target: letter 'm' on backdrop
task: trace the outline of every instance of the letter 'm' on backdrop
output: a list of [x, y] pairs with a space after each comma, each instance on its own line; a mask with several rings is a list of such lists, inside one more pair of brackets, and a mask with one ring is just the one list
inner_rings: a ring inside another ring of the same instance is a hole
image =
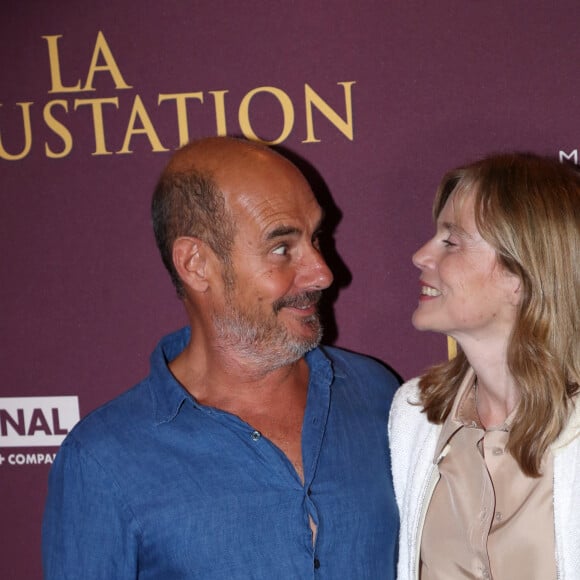
[[41, 576], [39, 537], [47, 474], [59, 444], [78, 419], [147, 375], [149, 353], [161, 336], [185, 324], [185, 318], [155, 249], [149, 218], [150, 195], [162, 168], [174, 150], [191, 139], [212, 135], [244, 136], [273, 144], [300, 164], [329, 214], [327, 254], [337, 278], [325, 315], [328, 342], [378, 357], [407, 379], [448, 354], [445, 337], [415, 332], [409, 322], [419, 294], [418, 273], [409, 261], [413, 251], [433, 233], [430, 212], [433, 193], [444, 171], [490, 152], [516, 149], [556, 155], [577, 163], [580, 145], [579, 2], [571, 0], [550, 4], [541, 1], [465, 0], [394, 2], [338, 0], [332, 3], [224, 0], [207, 2], [141, 0], [92, 3], [54, 2], [8, 2], [0, 17], [0, 172], [2, 265], [0, 291], [2, 347], [0, 374], [0, 578], [35, 580]]

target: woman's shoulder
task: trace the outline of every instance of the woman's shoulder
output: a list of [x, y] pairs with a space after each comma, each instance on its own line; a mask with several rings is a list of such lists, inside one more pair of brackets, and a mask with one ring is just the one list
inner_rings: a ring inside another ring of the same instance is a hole
[[429, 422], [421, 401], [419, 383], [421, 377], [416, 377], [404, 383], [397, 391], [394, 398], [389, 418], [389, 433], [392, 443], [404, 446], [410, 445], [411, 446], [415, 445], [419, 439], [429, 439], [439, 426]]
[[391, 414], [398, 413], [413, 413], [413, 410], [421, 413], [422, 407], [420, 401], [420, 392], [419, 385], [420, 377], [416, 377], [402, 384], [397, 390], [394, 397]]

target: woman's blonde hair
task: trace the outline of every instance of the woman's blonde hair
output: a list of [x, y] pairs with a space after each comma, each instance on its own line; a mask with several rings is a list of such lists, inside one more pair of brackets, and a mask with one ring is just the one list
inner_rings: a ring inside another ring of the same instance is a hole
[[[550, 444], [555, 441], [567, 422], [572, 406], [571, 398], [580, 390], [580, 174], [575, 168], [560, 163], [556, 160], [531, 154], [514, 153], [495, 155], [448, 173], [444, 176], [435, 198], [433, 213], [436, 220], [449, 197], [468, 191], [475, 193], [475, 221], [480, 234], [497, 251], [498, 262], [521, 279], [522, 295], [515, 325], [510, 338], [507, 356], [508, 365], [520, 391], [520, 400], [510, 434], [508, 448], [524, 472], [531, 476], [538, 476], [543, 455]], [[456, 392], [470, 364], [459, 348], [455, 359], [429, 369], [420, 381], [421, 400], [429, 421], [442, 424], [450, 412]]]

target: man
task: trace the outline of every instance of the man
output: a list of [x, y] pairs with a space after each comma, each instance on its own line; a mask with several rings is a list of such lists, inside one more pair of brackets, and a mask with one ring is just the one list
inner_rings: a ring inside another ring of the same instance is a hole
[[149, 378], [84, 419], [67, 437], [52, 468], [43, 531], [43, 557], [46, 580], [207, 579], [394, 579], [398, 518], [392, 489], [386, 431], [388, 411], [397, 382], [378, 362], [336, 349], [318, 347], [322, 332], [316, 308], [322, 292], [333, 278], [319, 251], [318, 235], [323, 214], [306, 180], [293, 164], [263, 145], [227, 138], [212, 138], [195, 142], [178, 151], [164, 171], [154, 196], [152, 211], [157, 244], [188, 315], [190, 327], [164, 338], [152, 355]]

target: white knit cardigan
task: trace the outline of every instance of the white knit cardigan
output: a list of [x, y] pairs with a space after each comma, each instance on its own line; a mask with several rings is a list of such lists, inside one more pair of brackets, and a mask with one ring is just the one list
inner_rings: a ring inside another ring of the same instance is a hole
[[[402, 385], [395, 396], [389, 417], [389, 436], [395, 493], [401, 518], [399, 547], [398, 580], [415, 580], [419, 578], [419, 560], [420, 538], [426, 511], [431, 495], [438, 478], [438, 471], [433, 459], [441, 426], [428, 422], [421, 406], [413, 403], [419, 402], [418, 377]], [[565, 429], [551, 448], [554, 456], [554, 479], [553, 492], [556, 553], [558, 580], [580, 580], [580, 405], [577, 405]]]

